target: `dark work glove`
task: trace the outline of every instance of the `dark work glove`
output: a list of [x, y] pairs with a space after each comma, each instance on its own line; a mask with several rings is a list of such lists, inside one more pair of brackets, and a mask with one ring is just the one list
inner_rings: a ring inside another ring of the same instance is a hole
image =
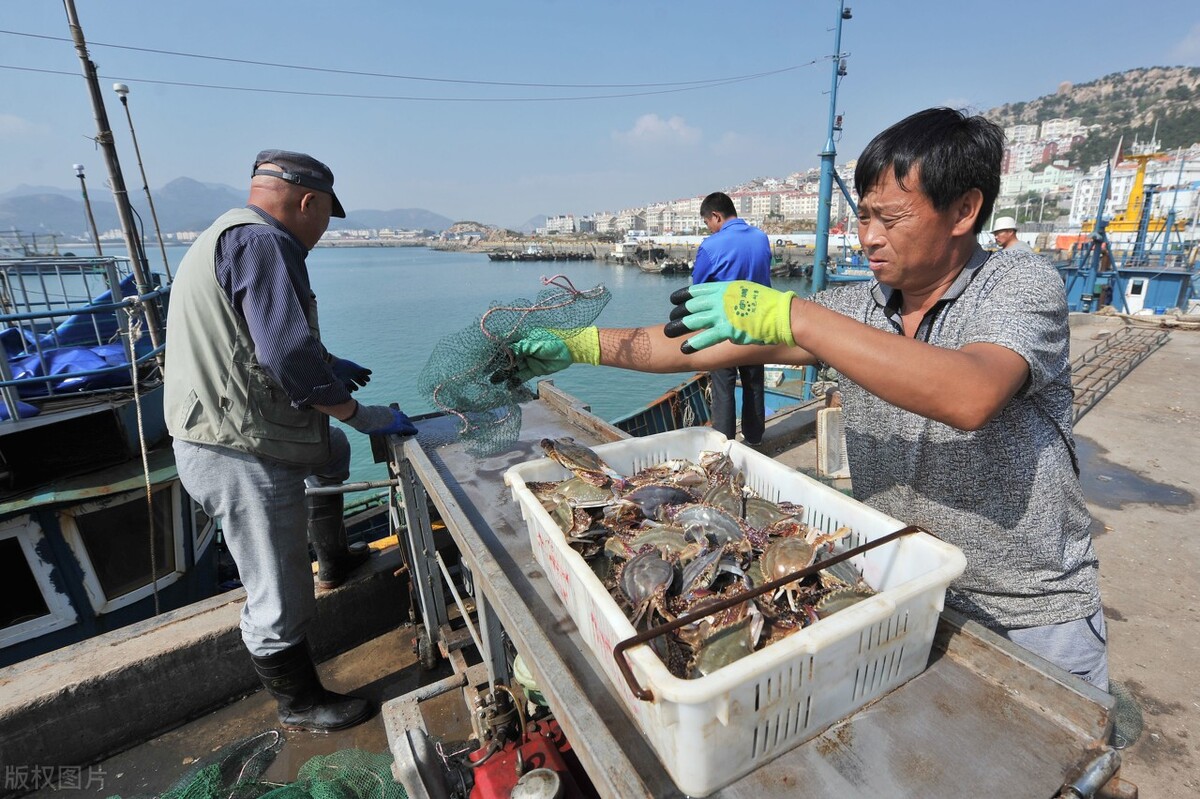
[[417, 429], [405, 414], [397, 409], [381, 406], [369, 406], [358, 404], [354, 414], [343, 422], [360, 432], [369, 435], [400, 435], [404, 436], [416, 434]]
[[370, 382], [370, 377], [372, 370], [349, 360], [335, 357], [330, 364], [334, 376], [343, 383], [351, 393]]

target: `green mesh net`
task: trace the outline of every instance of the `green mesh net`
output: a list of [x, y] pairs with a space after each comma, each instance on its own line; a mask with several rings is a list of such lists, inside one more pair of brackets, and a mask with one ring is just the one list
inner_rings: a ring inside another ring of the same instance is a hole
[[300, 769], [293, 784], [279, 784], [262, 778], [284, 743], [284, 737], [277, 731], [272, 730], [226, 747], [209, 761], [196, 766], [164, 793], [156, 795], [162, 799], [408, 799], [404, 788], [394, 780], [391, 769], [392, 757], [389, 753], [375, 754], [358, 750], [346, 750], [310, 758]]
[[502, 375], [514, 366], [510, 345], [537, 328], [549, 328], [561, 331], [575, 330], [592, 325], [610, 298], [610, 292], [601, 285], [580, 292], [562, 275], [541, 279], [545, 287], [533, 301], [523, 298], [494, 303], [469, 326], [440, 340], [434, 348], [419, 378], [418, 389], [438, 410], [456, 417], [460, 423], [459, 434], [471, 454], [492, 455], [508, 450], [518, 438], [521, 422], [520, 403], [534, 397], [529, 387], [512, 379], [493, 380], [496, 374]]

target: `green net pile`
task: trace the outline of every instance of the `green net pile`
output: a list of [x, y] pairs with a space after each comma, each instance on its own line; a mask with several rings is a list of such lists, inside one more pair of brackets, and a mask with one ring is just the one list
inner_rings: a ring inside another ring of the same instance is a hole
[[509, 449], [518, 438], [521, 424], [520, 403], [533, 397], [530, 387], [513, 379], [503, 377], [516, 365], [509, 346], [538, 327], [570, 332], [592, 325], [610, 298], [610, 292], [601, 285], [580, 292], [562, 275], [541, 279], [545, 287], [532, 301], [524, 298], [494, 303], [469, 326], [440, 340], [434, 348], [419, 378], [418, 387], [424, 397], [439, 410], [457, 418], [460, 424], [459, 436], [473, 455], [494, 455]]
[[300, 769], [294, 783], [282, 784], [266, 781], [263, 776], [283, 745], [284, 737], [276, 731], [270, 731], [239, 742], [224, 749], [209, 762], [192, 770], [161, 795], [161, 799], [408, 799], [404, 788], [394, 780], [391, 769], [392, 759], [390, 753], [374, 754], [358, 750], [347, 750], [310, 758]]

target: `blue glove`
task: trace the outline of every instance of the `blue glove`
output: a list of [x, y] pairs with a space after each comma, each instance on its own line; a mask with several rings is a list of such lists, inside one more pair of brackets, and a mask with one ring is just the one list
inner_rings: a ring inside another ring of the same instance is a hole
[[358, 403], [354, 414], [343, 422], [360, 432], [369, 435], [413, 435], [418, 432], [415, 426], [404, 413], [396, 409], [383, 406], [366, 406]]
[[335, 357], [330, 364], [334, 376], [343, 383], [351, 393], [370, 382], [371, 369], [366, 368], [350, 360]]

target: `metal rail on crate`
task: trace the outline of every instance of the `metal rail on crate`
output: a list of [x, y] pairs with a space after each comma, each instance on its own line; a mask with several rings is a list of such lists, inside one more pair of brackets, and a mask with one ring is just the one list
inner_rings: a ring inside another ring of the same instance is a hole
[[677, 617], [674, 621], [650, 629], [619, 642], [613, 649], [613, 656], [621, 673], [635, 697], [644, 701], [653, 701], [653, 692], [641, 687], [633, 673], [625, 654], [629, 648], [645, 643], [669, 632], [737, 605], [758, 596], [810, 575], [904, 536], [917, 532], [932, 534], [924, 528], [913, 524], [901, 529], [762, 585], [706, 606], [702, 609]]

